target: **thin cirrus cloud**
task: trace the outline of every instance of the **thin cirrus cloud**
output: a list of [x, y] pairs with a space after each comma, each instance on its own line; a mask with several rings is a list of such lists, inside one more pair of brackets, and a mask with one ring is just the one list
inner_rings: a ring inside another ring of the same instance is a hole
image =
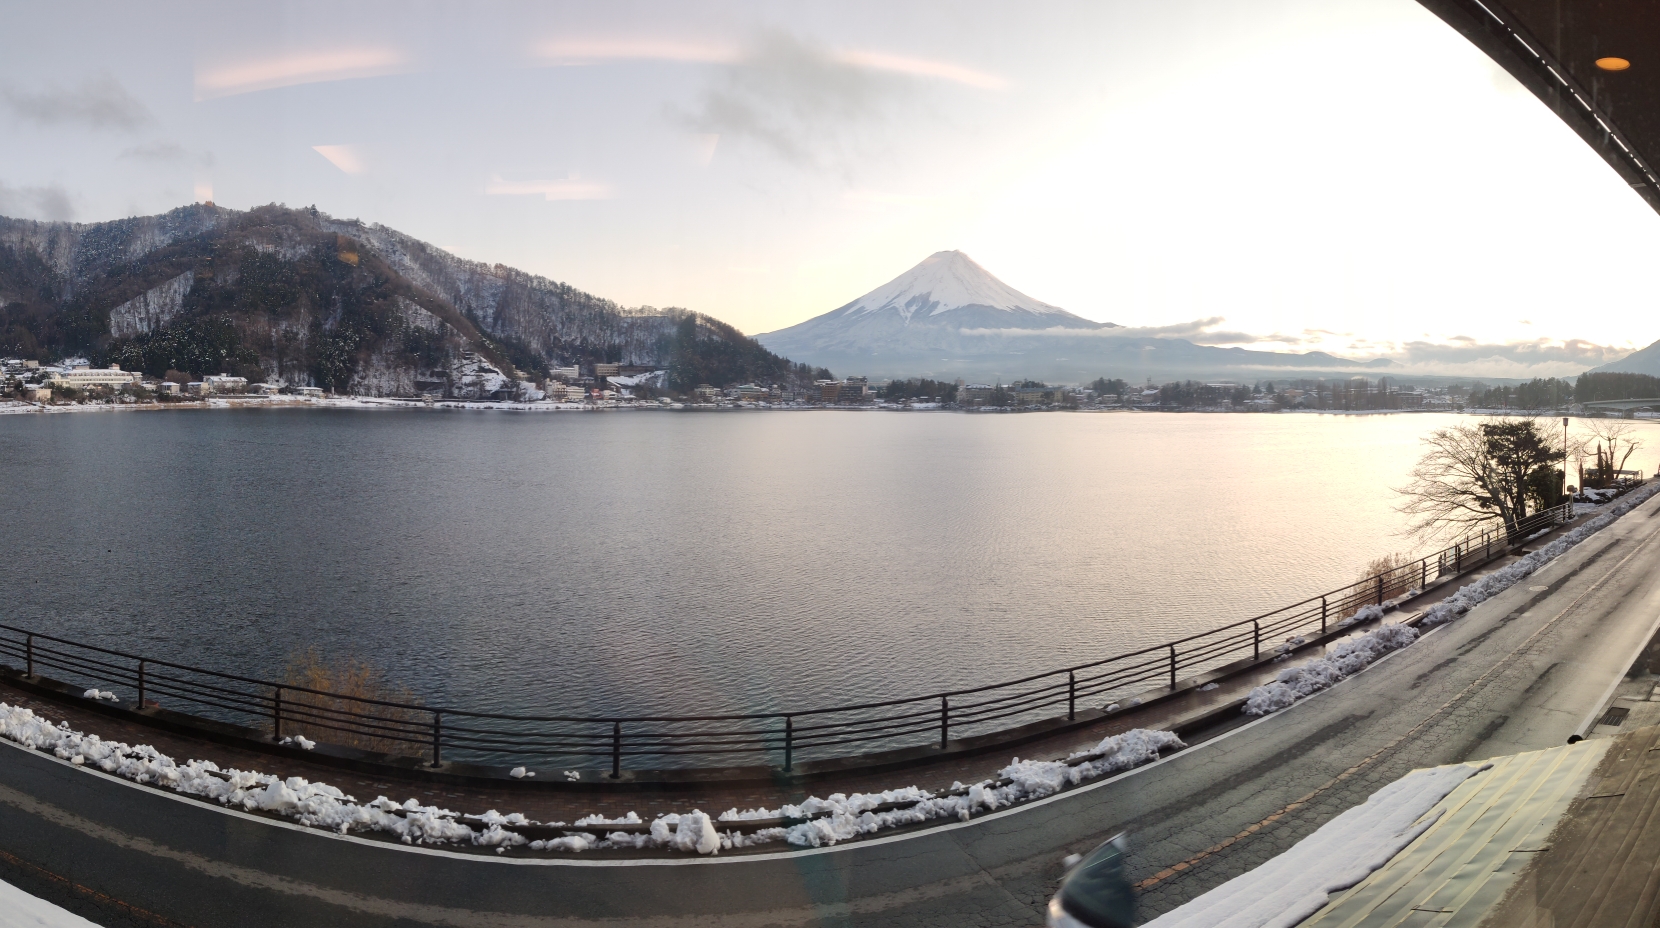
[[503, 195], [512, 196], [539, 195], [548, 201], [602, 200], [611, 198], [613, 191], [609, 184], [583, 180], [574, 176], [562, 180], [506, 181], [497, 175], [485, 186], [486, 195]]
[[870, 51], [842, 50], [831, 53], [833, 59], [848, 65], [877, 71], [938, 79], [986, 90], [1001, 90], [1007, 86], [1007, 80], [997, 75], [948, 62]]
[[[615, 61], [650, 61], [711, 64], [737, 64], [753, 56], [735, 44], [648, 38], [644, 39], [572, 39], [546, 42], [537, 49], [538, 56], [550, 63], [563, 66], [579, 66]], [[865, 70], [944, 80], [980, 89], [997, 90], [1007, 86], [1007, 81], [1000, 76], [950, 62], [869, 50], [841, 49], [828, 52], [827, 57], [836, 63]]]
[[359, 147], [352, 145], [316, 145], [312, 149], [346, 174], [357, 175], [365, 172], [366, 168]]
[[408, 71], [411, 66], [410, 57], [402, 51], [386, 47], [359, 47], [289, 54], [244, 61], [198, 65], [195, 72], [195, 97], [196, 101], [303, 84], [379, 76]]

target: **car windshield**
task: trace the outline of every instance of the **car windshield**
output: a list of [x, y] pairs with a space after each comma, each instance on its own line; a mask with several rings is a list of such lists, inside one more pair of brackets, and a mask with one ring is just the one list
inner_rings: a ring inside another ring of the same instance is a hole
[[1123, 839], [1116, 838], [1103, 844], [1088, 855], [1069, 872], [1059, 888], [1058, 899], [1065, 912], [1091, 928], [1128, 928], [1135, 923], [1136, 899], [1127, 874]]

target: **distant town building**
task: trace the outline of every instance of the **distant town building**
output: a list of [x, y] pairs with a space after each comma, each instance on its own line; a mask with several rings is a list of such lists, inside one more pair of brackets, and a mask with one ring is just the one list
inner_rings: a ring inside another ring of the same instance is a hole
[[140, 379], [140, 373], [121, 371], [117, 364], [105, 369], [93, 369], [89, 367], [66, 368], [52, 372], [47, 379], [48, 383], [64, 387], [78, 389], [90, 387], [106, 387], [117, 388], [132, 385]]
[[705, 402], [712, 403], [718, 398], [719, 392], [716, 388], [708, 384], [700, 384], [694, 388], [693, 393], [700, 402]]
[[857, 404], [865, 402], [870, 394], [868, 380], [864, 377], [850, 377], [841, 381], [815, 381], [822, 402], [833, 404]]
[[280, 394], [281, 388], [279, 384], [263, 383], [252, 384], [247, 387], [247, 392], [264, 396], [276, 395]]
[[1025, 387], [1009, 388], [1011, 400], [1015, 405], [1025, 406], [1038, 405], [1055, 402], [1061, 391], [1057, 388], [1045, 386], [1038, 387]]
[[579, 367], [573, 365], [565, 367], [553, 367], [549, 369], [550, 376], [556, 379], [569, 382], [579, 379], [581, 375]]
[[325, 392], [320, 388], [313, 386], [303, 386], [294, 389], [294, 394], [306, 398], [322, 398]]
[[247, 391], [248, 383], [246, 378], [222, 374], [207, 376], [203, 381], [206, 387], [206, 392], [215, 393], [241, 393]]
[[601, 379], [612, 376], [616, 376], [622, 373], [621, 369], [622, 365], [614, 363], [597, 363], [593, 365], [594, 369], [593, 377]]

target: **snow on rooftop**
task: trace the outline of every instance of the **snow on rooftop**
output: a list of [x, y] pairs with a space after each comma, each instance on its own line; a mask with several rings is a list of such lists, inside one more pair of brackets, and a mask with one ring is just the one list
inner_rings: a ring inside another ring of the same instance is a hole
[[1296, 925], [1326, 905], [1330, 895], [1350, 888], [1381, 867], [1441, 817], [1435, 806], [1463, 781], [1493, 766], [1488, 763], [1438, 767], [1415, 771], [1377, 791], [1362, 805], [1350, 808], [1283, 853], [1146, 924], [1143, 928], [1261, 928]]

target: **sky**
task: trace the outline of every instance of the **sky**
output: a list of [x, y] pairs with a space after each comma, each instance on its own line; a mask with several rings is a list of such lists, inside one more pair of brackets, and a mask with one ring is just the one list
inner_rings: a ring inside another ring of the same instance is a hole
[[629, 305], [680, 306], [717, 316], [755, 335], [843, 306], [939, 250], [960, 249], [1018, 290], [1083, 316], [1210, 344], [1394, 358], [1413, 370], [1496, 376], [1572, 375], [1660, 338], [1648, 270], [1660, 241], [1660, 219], [1598, 156], [1519, 84], [1413, 0], [1110, 0], [1014, 3], [883, 1], [823, 3], [513, 3], [9, 4], [0, 16], [0, 214], [88, 222], [157, 212], [204, 199], [241, 210], [274, 201], [391, 226], [470, 259], [516, 266]]

